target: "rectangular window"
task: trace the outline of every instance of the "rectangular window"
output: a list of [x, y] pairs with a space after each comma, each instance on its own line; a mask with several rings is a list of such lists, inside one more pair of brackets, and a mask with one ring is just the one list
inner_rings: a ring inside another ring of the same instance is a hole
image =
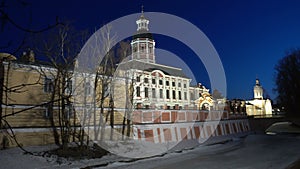
[[194, 100], [194, 96], [193, 92], [190, 92], [190, 100]]
[[144, 83], [148, 83], [148, 78], [144, 78]]
[[166, 81], [166, 86], [169, 86], [169, 81]]
[[69, 95], [72, 93], [72, 80], [70, 79], [68, 79], [66, 83], [66, 91], [65, 89], [66, 94], [70, 94]]
[[172, 82], [172, 86], [175, 87], [175, 82]]
[[187, 92], [184, 92], [184, 100], [187, 100]]
[[140, 75], [138, 75], [136, 79], [138, 83], [139, 81], [140, 83]]
[[162, 80], [159, 80], [159, 85], [162, 85]]
[[166, 90], [166, 98], [169, 99], [170, 99], [169, 90]]
[[178, 97], [180, 101], [181, 99], [181, 91], [178, 91]]
[[173, 96], [172, 94], [174, 100], [175, 98], [176, 100], [176, 91], [174, 89], [172, 92]]
[[156, 84], [156, 79], [152, 79], [152, 84]]
[[152, 98], [156, 98], [156, 89], [154, 88], [152, 88]]
[[160, 94], [160, 98], [163, 98], [163, 89], [161, 89], [159, 90]]
[[184, 88], [187, 88], [187, 86], [184, 82]]
[[138, 87], [140, 86], [136, 87], [136, 93], [137, 97], [140, 97], [140, 87]]
[[90, 82], [86, 82], [85, 85], [85, 95], [91, 95], [91, 86]]
[[46, 118], [50, 118], [52, 115], [51, 111], [50, 113], [50, 109], [49, 105], [46, 105], [44, 112], [44, 117]]
[[70, 103], [70, 105], [66, 105], [65, 110], [64, 117], [65, 119], [69, 119], [69, 118], [73, 117], [74, 111], [73, 107]]
[[145, 92], [145, 98], [148, 98], [148, 88], [144, 88]]
[[181, 87], [181, 83], [179, 81], [178, 86], [179, 87]]
[[53, 80], [49, 78], [45, 77], [44, 84], [44, 92], [49, 93], [53, 92], [54, 86]]

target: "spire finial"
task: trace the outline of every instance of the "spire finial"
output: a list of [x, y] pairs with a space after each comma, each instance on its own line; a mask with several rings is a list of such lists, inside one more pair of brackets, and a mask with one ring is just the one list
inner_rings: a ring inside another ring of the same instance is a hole
[[144, 11], [144, 6], [142, 4], [141, 8], [141, 12], [143, 15]]

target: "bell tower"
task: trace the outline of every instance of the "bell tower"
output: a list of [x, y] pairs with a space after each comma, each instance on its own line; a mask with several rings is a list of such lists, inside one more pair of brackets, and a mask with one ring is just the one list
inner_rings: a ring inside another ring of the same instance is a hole
[[260, 84], [259, 79], [256, 79], [256, 83], [254, 87], [254, 99], [257, 99], [262, 100], [263, 98], [263, 89], [261, 85]]
[[137, 27], [137, 31], [133, 38], [131, 42], [132, 55], [132, 59], [138, 60], [149, 63], [155, 63], [155, 42], [152, 35], [149, 31], [149, 20], [145, 18], [143, 9], [143, 5], [140, 18], [136, 21]]

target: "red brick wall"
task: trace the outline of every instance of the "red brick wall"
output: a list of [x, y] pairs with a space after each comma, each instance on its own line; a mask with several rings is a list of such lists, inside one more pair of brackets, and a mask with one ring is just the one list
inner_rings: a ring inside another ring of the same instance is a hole
[[200, 130], [198, 126], [195, 126], [194, 129], [195, 135], [197, 140], [198, 139], [200, 138]]
[[143, 122], [147, 122], [150, 121], [151, 123], [152, 119], [152, 112], [144, 112], [143, 115]]
[[187, 133], [186, 128], [180, 128], [181, 138], [186, 140], [187, 138]]
[[165, 141], [172, 141], [171, 129], [167, 128], [163, 129]]
[[170, 121], [170, 113], [168, 112], [163, 112], [162, 115], [162, 121]]
[[154, 142], [153, 134], [153, 130], [144, 130], [145, 137], [146, 141]]

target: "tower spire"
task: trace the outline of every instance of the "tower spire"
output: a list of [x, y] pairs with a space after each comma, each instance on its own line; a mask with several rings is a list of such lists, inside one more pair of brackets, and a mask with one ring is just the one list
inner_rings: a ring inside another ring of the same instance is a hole
[[145, 18], [144, 15], [144, 5], [142, 5], [141, 8], [141, 17], [139, 18]]

